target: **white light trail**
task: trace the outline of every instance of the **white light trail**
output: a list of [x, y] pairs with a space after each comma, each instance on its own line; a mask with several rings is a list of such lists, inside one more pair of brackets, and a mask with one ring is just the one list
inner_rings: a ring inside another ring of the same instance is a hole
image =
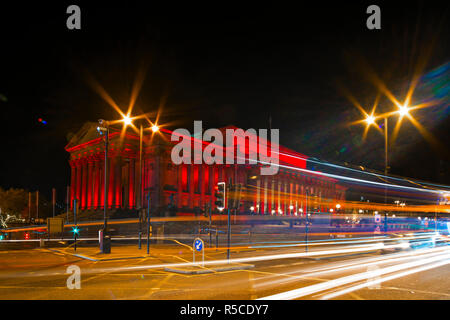
[[[295, 299], [341, 286], [355, 282], [375, 277], [394, 272], [412, 268], [443, 260], [447, 260], [447, 263], [450, 263], [450, 253], [446, 252], [438, 255], [431, 258], [421, 259], [417, 261], [405, 263], [398, 265], [387, 267], [372, 271], [369, 271], [353, 275], [347, 276], [321, 283], [273, 295], [267, 296], [257, 300], [288, 300]], [[365, 284], [369, 286], [369, 283]]]
[[365, 283], [350, 287], [343, 290], [339, 291], [323, 296], [320, 300], [325, 300], [334, 298], [338, 296], [358, 290], [367, 287], [387, 281], [395, 279], [416, 273], [436, 268], [449, 264], [450, 264], [450, 255], [446, 260], [439, 262], [426, 266], [421, 267], [392, 275], [369, 281]]
[[421, 249], [423, 252], [413, 251], [402, 253], [391, 254], [388, 256], [373, 258], [369, 258], [365, 260], [352, 261], [345, 263], [341, 263], [329, 267], [313, 269], [313, 272], [298, 274], [302, 271], [297, 270], [277, 275], [273, 275], [260, 278], [260, 280], [265, 280], [273, 278], [279, 278], [283, 276], [291, 276], [295, 274], [294, 278], [280, 280], [266, 281], [263, 283], [256, 284], [255, 287], [264, 287], [276, 285], [283, 283], [292, 282], [301, 279], [316, 277], [321, 275], [328, 274], [338, 273], [346, 271], [375, 265], [384, 264], [414, 259], [421, 259], [439, 255], [448, 250], [448, 248], [435, 248], [431, 249]]

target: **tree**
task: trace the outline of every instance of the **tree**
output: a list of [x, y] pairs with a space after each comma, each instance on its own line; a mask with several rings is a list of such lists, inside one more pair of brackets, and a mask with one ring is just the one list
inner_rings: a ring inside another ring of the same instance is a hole
[[19, 189], [11, 188], [5, 191], [4, 189], [0, 188], [0, 207], [3, 215], [7, 214], [12, 215], [19, 217], [22, 213], [27, 207], [28, 203], [28, 192], [23, 189]]

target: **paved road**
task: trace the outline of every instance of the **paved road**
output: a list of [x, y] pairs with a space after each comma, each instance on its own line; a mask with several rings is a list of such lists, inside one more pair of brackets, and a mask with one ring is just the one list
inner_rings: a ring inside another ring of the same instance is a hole
[[[236, 270], [203, 274], [182, 274], [165, 271], [162, 266], [175, 263], [188, 263], [192, 261], [192, 251], [182, 245], [168, 247], [160, 246], [155, 254], [141, 258], [106, 261], [92, 261], [71, 255], [72, 249], [65, 251], [60, 247], [58, 252], [43, 248], [24, 248], [20, 246], [3, 245], [0, 254], [0, 299], [205, 299], [257, 299], [261, 298], [294, 299], [450, 299], [450, 268], [449, 247], [426, 248], [413, 251], [394, 251], [387, 253], [375, 250], [320, 256], [304, 256], [304, 248], [241, 248], [232, 250], [232, 258], [248, 259], [254, 268], [247, 270]], [[69, 275], [65, 272], [72, 264], [81, 268], [81, 289], [68, 290], [66, 282]], [[206, 252], [206, 260], [224, 259], [225, 254], [224, 250]], [[324, 246], [319, 250], [336, 250], [352, 248], [359, 248], [357, 244], [337, 246]], [[272, 256], [272, 258], [255, 260], [252, 258]], [[393, 279], [384, 281], [383, 277], [393, 275]], [[382, 282], [369, 285], [367, 281], [378, 281]], [[432, 266], [432, 268], [419, 272], [415, 271]], [[348, 288], [348, 293], [339, 292]], [[407, 274], [398, 277], [402, 272]]]

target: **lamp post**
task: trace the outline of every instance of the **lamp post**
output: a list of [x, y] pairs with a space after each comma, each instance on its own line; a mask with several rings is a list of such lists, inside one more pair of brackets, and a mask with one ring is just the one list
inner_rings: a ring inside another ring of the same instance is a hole
[[101, 135], [104, 135], [104, 156], [105, 154], [104, 161], [104, 217], [103, 234], [105, 235], [107, 227], [107, 211], [108, 189], [108, 158], [109, 136], [109, 122], [105, 120], [101, 119], [99, 121], [100, 126], [96, 128]]
[[141, 197], [142, 181], [142, 158], [143, 138], [143, 127], [141, 123], [140, 127], [140, 131], [139, 156], [139, 173], [138, 194], [138, 201], [137, 206], [139, 214], [139, 241], [138, 245], [139, 249], [141, 249], [141, 245], [142, 225], [142, 201]]
[[[388, 164], [388, 115], [377, 116], [379, 117], [377, 118], [382, 118], [384, 121], [384, 133], [385, 151], [384, 158], [385, 162], [384, 175], [387, 176], [389, 167]], [[399, 104], [399, 109], [397, 113], [399, 113], [401, 117], [405, 116], [409, 113], [409, 109], [407, 105], [400, 106]], [[367, 115], [366, 119], [365, 120], [368, 126], [375, 124], [375, 120], [376, 118], [372, 115]], [[385, 209], [384, 217], [385, 217], [384, 221], [385, 227], [385, 233], [387, 233], [387, 212]], [[385, 184], [384, 193], [384, 198], [385, 206], [387, 203], [387, 187]]]
[[308, 217], [309, 213], [308, 212], [308, 188], [306, 188], [305, 191], [306, 198], [305, 199], [306, 208], [305, 221], [305, 252], [308, 252]]
[[[384, 158], [385, 162], [384, 175], [387, 176], [388, 170], [388, 119], [385, 115], [384, 117], [382, 117], [384, 121], [384, 133], [385, 151]], [[371, 115], [366, 118], [367, 125], [368, 123], [369, 127], [371, 124], [375, 124], [375, 119], [376, 118]], [[387, 212], [386, 209], [384, 215], [385, 233], [387, 233]], [[385, 206], [387, 203], [387, 187], [385, 184], [384, 193], [384, 200]]]

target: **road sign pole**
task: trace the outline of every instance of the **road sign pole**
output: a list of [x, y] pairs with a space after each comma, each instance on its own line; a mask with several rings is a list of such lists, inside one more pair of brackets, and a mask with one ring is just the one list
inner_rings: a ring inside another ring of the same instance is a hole
[[[73, 212], [74, 210], [74, 223], [75, 229], [77, 224], [76, 218], [77, 210], [77, 199], [74, 199]], [[77, 238], [77, 234], [78, 233], [74, 232], [74, 251], [76, 251], [76, 244]]]
[[227, 258], [229, 264], [230, 262], [230, 251], [231, 233], [230, 216], [230, 210], [228, 207], [228, 218], [227, 235]]
[[308, 215], [306, 212], [305, 221], [305, 251], [308, 252]]
[[138, 248], [141, 249], [141, 242], [142, 226], [142, 210], [139, 210], [139, 232], [138, 237], [139, 235], [138, 242]]
[[308, 208], [308, 193], [306, 188], [305, 192], [306, 196], [306, 201], [305, 224], [305, 252], [308, 252]]
[[218, 230], [217, 227], [215, 231], [216, 233], [216, 252], [218, 249], [218, 239], [219, 233], [218, 235]]
[[149, 254], [150, 236], [150, 191], [147, 196], [148, 201], [147, 216], [147, 254]]
[[198, 251], [202, 251], [202, 268], [204, 265], [204, 244], [203, 240], [199, 238], [195, 238], [193, 244], [193, 264], [195, 264], [195, 252]]

